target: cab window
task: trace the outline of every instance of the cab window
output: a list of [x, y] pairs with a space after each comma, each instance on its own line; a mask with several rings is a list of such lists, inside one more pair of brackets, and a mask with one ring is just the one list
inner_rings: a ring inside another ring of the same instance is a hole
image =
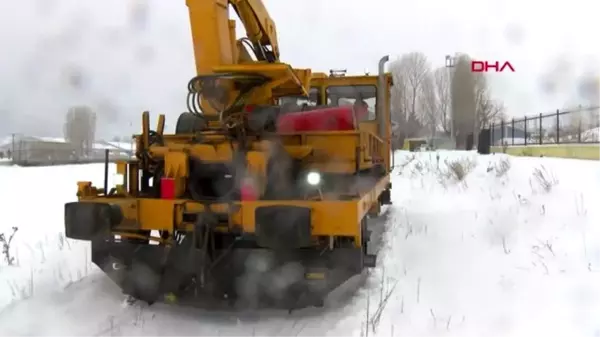
[[301, 106], [305, 104], [309, 106], [315, 106], [319, 104], [319, 88], [311, 88], [309, 92], [309, 97], [301, 96], [286, 96], [279, 98], [279, 105], [282, 106], [288, 104], [295, 104]]
[[355, 85], [351, 86], [330, 86], [326, 88], [327, 100], [327, 104], [336, 106], [351, 105], [361, 101], [367, 104], [369, 113], [366, 120], [373, 121], [376, 119], [376, 104], [377, 88], [373, 85]]

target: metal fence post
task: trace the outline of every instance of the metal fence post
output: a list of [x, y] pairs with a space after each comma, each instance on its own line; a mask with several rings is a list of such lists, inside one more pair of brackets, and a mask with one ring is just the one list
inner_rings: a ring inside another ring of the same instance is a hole
[[527, 116], [525, 116], [524, 119], [524, 144], [526, 147], [527, 143], [528, 136], [527, 129]]
[[[581, 143], [582, 137], [582, 125], [581, 116], [579, 116], [578, 121], [578, 143]], [[581, 114], [582, 112], [580, 111], [579, 113]]]
[[[522, 118], [512, 118], [498, 121], [497, 123], [489, 121], [490, 144], [496, 146], [512, 145], [516, 146], [521, 145], [525, 146], [532, 145], [556, 144], [575, 143], [580, 144], [589, 142], [600, 143], [596, 136], [588, 137], [587, 133], [589, 128], [598, 128], [600, 124], [600, 106], [585, 107], [587, 108], [580, 107], [573, 110], [564, 111], [560, 109], [555, 109], [554, 111], [526, 116]], [[514, 140], [519, 138], [522, 132], [524, 135], [523, 144]], [[529, 127], [528, 123], [538, 121], [540, 125]], [[519, 128], [519, 132], [516, 131], [518, 123], [525, 123], [523, 128]], [[567, 116], [568, 120], [561, 122], [561, 115]], [[549, 125], [544, 125], [545, 118], [550, 122]], [[538, 140], [533, 139], [538, 132]], [[569, 118], [578, 118], [580, 118], [576, 121]], [[588, 126], [588, 119], [593, 120], [590, 121]], [[555, 137], [551, 134], [555, 132]], [[511, 142], [507, 142], [510, 137]], [[586, 137], [583, 136], [586, 131]], [[582, 118], [585, 114], [586, 118]], [[512, 130], [508, 130], [510, 126]], [[544, 139], [547, 135], [548, 139]], [[564, 141], [561, 137], [565, 137]]]
[[560, 142], [560, 117], [559, 113], [560, 111], [558, 108], [556, 111], [556, 144], [559, 144]]
[[510, 145], [515, 145], [514, 141], [515, 133], [515, 120], [516, 119], [512, 118], [511, 133], [511, 138], [512, 138], [511, 140], [512, 144]]
[[542, 115], [544, 114], [540, 113], [539, 116], [539, 144], [542, 145], [543, 143], [543, 130], [542, 123], [543, 119]]

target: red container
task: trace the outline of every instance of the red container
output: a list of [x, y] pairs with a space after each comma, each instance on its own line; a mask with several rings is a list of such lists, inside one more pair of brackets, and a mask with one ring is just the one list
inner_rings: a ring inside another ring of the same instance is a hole
[[[277, 131], [281, 133], [289, 133], [307, 131], [348, 131], [356, 129], [353, 114], [353, 106], [347, 104], [346, 106], [330, 107], [325, 107], [321, 109], [287, 113], [280, 116], [277, 122]], [[356, 109], [357, 120], [363, 119], [368, 112], [367, 109]]]
[[255, 201], [259, 199], [259, 194], [256, 185], [255, 181], [251, 176], [247, 176], [242, 179], [240, 188], [241, 196], [241, 200], [244, 201]]
[[241, 190], [241, 201], [254, 201], [258, 200], [259, 197], [254, 186], [252, 184], [248, 183], [242, 183]]
[[174, 199], [175, 197], [175, 180], [172, 178], [163, 178], [165, 177], [161, 178], [160, 192], [162, 200], [163, 199]]

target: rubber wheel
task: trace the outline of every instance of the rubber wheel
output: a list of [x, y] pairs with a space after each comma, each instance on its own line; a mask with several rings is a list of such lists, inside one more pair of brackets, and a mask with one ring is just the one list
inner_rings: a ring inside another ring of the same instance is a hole
[[136, 261], [134, 261], [130, 267], [127, 274], [124, 288], [126, 293], [136, 299], [152, 304], [157, 301], [159, 296], [160, 276], [149, 267], [143, 263]]

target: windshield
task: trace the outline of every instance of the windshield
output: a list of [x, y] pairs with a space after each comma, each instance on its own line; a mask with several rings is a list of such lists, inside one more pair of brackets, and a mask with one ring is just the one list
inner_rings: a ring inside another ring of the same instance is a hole
[[329, 86], [326, 91], [327, 95], [327, 105], [352, 105], [359, 101], [366, 103], [369, 113], [366, 120], [372, 121], [375, 120], [376, 116], [375, 112], [377, 91], [376, 86], [370, 85], [357, 85], [353, 86]]
[[309, 106], [314, 106], [318, 105], [318, 96], [319, 91], [318, 88], [311, 88], [309, 92], [309, 97], [299, 96], [287, 96], [279, 98], [279, 104], [280, 106], [288, 104], [294, 104], [300, 106], [305, 104]]

